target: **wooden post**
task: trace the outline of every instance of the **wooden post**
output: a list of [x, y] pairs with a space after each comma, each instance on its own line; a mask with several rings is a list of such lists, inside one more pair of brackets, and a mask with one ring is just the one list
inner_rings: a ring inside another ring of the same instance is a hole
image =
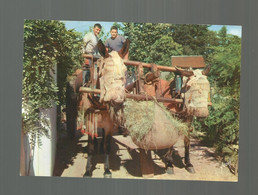
[[161, 87], [161, 83], [160, 82], [156, 82], [158, 83], [155, 83], [155, 92], [156, 98], [157, 98], [161, 97], [162, 93]]
[[138, 74], [137, 83], [138, 81], [137, 87], [138, 91], [136, 92], [139, 94], [143, 94], [144, 92], [144, 76], [143, 67], [144, 66], [140, 65], [138, 67]]
[[146, 151], [143, 149], [139, 149], [140, 151], [140, 161], [142, 176], [145, 178], [149, 178], [154, 176], [154, 168], [153, 163], [154, 163], [151, 157], [151, 152], [150, 150]]
[[91, 88], [93, 89], [94, 87], [94, 77], [95, 65], [92, 57], [92, 60], [90, 68], [91, 71], [90, 72]]
[[[160, 82], [156, 82], [155, 85], [155, 92], [156, 98], [162, 97], [161, 96], [162, 91], [161, 88], [161, 84]], [[151, 70], [155, 76], [157, 76], [158, 79], [160, 76], [160, 70], [159, 70], [157, 65], [155, 64], [151, 64], [152, 68], [151, 66]]]

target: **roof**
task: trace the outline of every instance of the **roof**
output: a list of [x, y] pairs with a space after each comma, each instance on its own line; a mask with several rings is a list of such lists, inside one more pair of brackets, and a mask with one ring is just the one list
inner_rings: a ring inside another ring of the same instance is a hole
[[192, 68], [204, 68], [206, 66], [204, 60], [203, 56], [172, 56], [172, 67], [176, 67], [175, 66], [183, 68], [187, 68], [191, 67]]

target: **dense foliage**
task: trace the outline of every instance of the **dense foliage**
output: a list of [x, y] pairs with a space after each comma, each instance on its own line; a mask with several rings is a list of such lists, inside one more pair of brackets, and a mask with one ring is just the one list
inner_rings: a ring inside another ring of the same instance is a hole
[[[24, 46], [23, 69], [22, 92], [23, 121], [25, 133], [30, 133], [31, 137], [34, 141], [44, 134], [47, 135], [48, 126], [48, 122], [42, 114], [41, 110], [47, 108], [64, 101], [64, 88], [67, 75], [71, 74], [77, 66], [81, 64], [80, 61], [81, 35], [71, 30], [66, 30], [64, 23], [59, 21], [37, 20], [25, 20], [24, 27]], [[54, 70], [56, 66], [58, 70]]]
[[123, 23], [123, 26], [120, 26], [120, 28], [124, 33], [125, 36], [128, 37], [131, 42], [130, 48], [129, 53], [130, 51], [130, 59], [140, 61], [151, 63], [158, 63], [162, 65], [171, 65], [171, 56], [182, 55], [182, 46], [175, 42], [174, 41], [171, 36], [172, 35], [171, 28], [171, 24], [164, 24], [142, 23]]
[[212, 67], [209, 78], [213, 87], [212, 94], [212, 103], [213, 105], [210, 109], [210, 116], [203, 122], [199, 124], [202, 131], [206, 133], [204, 138], [207, 143], [215, 145], [219, 153], [223, 155], [225, 160], [232, 163], [236, 163], [237, 159], [239, 139], [239, 130], [240, 108], [240, 77], [241, 55], [241, 40], [238, 36], [228, 35], [226, 27], [223, 27], [218, 34], [218, 38], [219, 42], [218, 46], [211, 46], [210, 48], [213, 52], [208, 57], [209, 62], [212, 64]]
[[202, 55], [206, 58], [209, 53], [209, 49], [207, 48], [211, 45], [216, 45], [216, 37], [214, 32], [208, 29], [209, 25], [184, 24], [180, 25], [178, 24], [174, 24], [176, 25], [171, 25], [172, 36], [175, 42], [183, 46], [183, 54], [186, 55]]

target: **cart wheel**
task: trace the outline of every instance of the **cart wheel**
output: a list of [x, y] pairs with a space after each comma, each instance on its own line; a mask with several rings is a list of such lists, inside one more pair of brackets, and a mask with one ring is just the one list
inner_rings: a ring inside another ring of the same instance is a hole
[[72, 139], [74, 138], [76, 129], [77, 129], [77, 95], [74, 91], [73, 86], [70, 81], [68, 84], [67, 82], [66, 93], [66, 112], [67, 126], [67, 130], [68, 136]]

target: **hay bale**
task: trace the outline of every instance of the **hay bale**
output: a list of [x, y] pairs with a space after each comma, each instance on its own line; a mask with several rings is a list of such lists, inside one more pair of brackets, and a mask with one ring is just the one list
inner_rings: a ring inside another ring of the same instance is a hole
[[125, 103], [124, 115], [125, 117], [125, 125], [129, 132], [132, 139], [135, 144], [141, 148], [146, 149], [162, 149], [170, 147], [174, 145], [181, 135], [187, 134], [188, 126], [179, 120], [173, 117], [163, 104], [160, 104], [154, 101], [142, 101], [138, 102], [133, 100], [127, 100]]

